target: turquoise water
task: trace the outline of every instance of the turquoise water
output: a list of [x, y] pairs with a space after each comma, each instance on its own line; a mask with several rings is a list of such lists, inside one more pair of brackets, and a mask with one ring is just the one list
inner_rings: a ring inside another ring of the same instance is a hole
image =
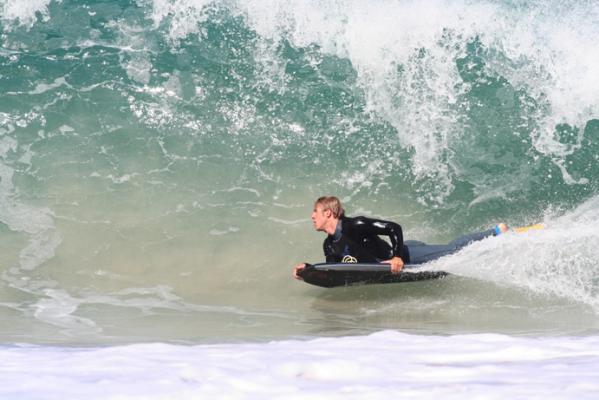
[[[599, 326], [599, 92], [597, 41], [599, 37], [599, 13], [596, 2], [452, 1], [410, 2], [313, 1], [309, 2], [164, 0], [105, 1], [0, 1], [0, 316], [0, 342], [85, 343], [163, 341], [211, 342], [366, 333], [388, 328], [427, 333], [497, 332], [506, 333], [596, 333]], [[309, 215], [315, 197], [336, 193], [345, 203], [349, 213], [383, 217], [402, 223], [407, 238], [439, 242], [504, 221], [513, 226], [545, 221], [548, 230], [484, 242], [434, 267], [456, 274], [438, 282], [325, 291], [291, 280], [291, 265], [320, 260], [322, 235], [312, 232]]]

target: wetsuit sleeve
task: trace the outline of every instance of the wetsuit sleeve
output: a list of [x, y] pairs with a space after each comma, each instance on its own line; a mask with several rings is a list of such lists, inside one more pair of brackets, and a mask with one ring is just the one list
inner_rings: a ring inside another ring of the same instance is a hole
[[360, 217], [351, 218], [350, 222], [352, 231], [353, 230], [359, 231], [361, 235], [365, 236], [376, 235], [388, 236], [390, 239], [393, 256], [401, 257], [404, 261], [403, 240], [403, 234], [401, 226], [399, 224], [389, 221], [375, 219], [359, 216]]

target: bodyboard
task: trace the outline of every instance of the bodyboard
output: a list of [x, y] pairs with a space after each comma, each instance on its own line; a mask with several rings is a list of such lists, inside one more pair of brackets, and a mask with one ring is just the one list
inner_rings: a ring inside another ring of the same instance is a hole
[[369, 263], [319, 263], [317, 264], [306, 264], [306, 267], [299, 271], [298, 274], [306, 283], [326, 288], [357, 285], [394, 283], [411, 282], [441, 278], [449, 274], [443, 271], [417, 271], [420, 266], [414, 265], [405, 265], [401, 273], [392, 275], [389, 264]]

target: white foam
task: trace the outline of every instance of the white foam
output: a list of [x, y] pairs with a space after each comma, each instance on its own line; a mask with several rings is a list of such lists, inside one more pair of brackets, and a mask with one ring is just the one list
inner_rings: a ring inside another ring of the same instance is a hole
[[150, 61], [142, 57], [135, 57], [128, 61], [125, 65], [125, 70], [129, 78], [134, 80], [143, 84], [148, 84], [150, 80], [151, 76], [150, 72], [152, 65]]
[[65, 86], [71, 88], [71, 87], [66, 81], [64, 77], [60, 77], [55, 79], [52, 83], [48, 84], [42, 83], [38, 83], [36, 87], [32, 90], [28, 92], [28, 94], [35, 95], [44, 93], [50, 90], [53, 90], [62, 86]]
[[161, 344], [142, 344], [97, 348], [65, 348], [18, 346], [0, 348], [0, 397], [28, 399], [190, 399], [343, 399], [461, 399], [465, 398], [506, 399], [550, 398], [555, 399], [594, 399], [599, 389], [599, 337], [519, 338], [493, 334], [449, 336], [419, 336], [386, 331], [362, 337], [324, 338], [308, 341], [283, 341], [260, 344], [227, 344], [188, 346]]
[[50, 324], [69, 329], [63, 333], [68, 333], [74, 330], [79, 334], [86, 333], [96, 333], [101, 331], [92, 320], [74, 315], [79, 305], [79, 301], [68, 294], [66, 291], [58, 289], [45, 289], [44, 293], [46, 297], [42, 298], [31, 306], [34, 310], [34, 316], [39, 320]]
[[18, 143], [14, 138], [7, 136], [1, 138], [0, 141], [0, 157], [5, 158], [9, 152], [15, 152], [17, 148], [18, 144]]
[[545, 224], [547, 229], [530, 231], [522, 234], [508, 233], [471, 244], [458, 253], [431, 263], [429, 267], [444, 270], [456, 274], [497, 282], [498, 284], [522, 287], [537, 293], [555, 295], [591, 306], [595, 311], [599, 313], [599, 266], [597, 262], [599, 258], [599, 197], [595, 197], [582, 204], [578, 208], [559, 217], [547, 217]]
[[133, 173], [131, 174], [127, 174], [120, 176], [115, 176], [111, 174], [106, 177], [108, 179], [112, 181], [113, 183], [118, 184], [123, 184], [129, 182], [136, 177], [140, 175], [139, 173]]
[[169, 36], [172, 41], [177, 41], [192, 33], [198, 33], [198, 25], [202, 22], [207, 20], [208, 16], [205, 12], [205, 7], [213, 2], [213, 0], [152, 0], [152, 11], [151, 18], [153, 19], [155, 28], [159, 26], [165, 18], [171, 19]]
[[213, 229], [209, 231], [209, 234], [215, 236], [220, 236], [238, 232], [240, 228], [234, 226], [230, 226], [225, 229]]
[[[40, 13], [44, 19], [48, 19], [48, 6], [53, 0], [29, 0], [25, 1], [17, 0], [0, 0], [0, 15], [2, 20], [7, 20], [14, 23], [18, 23], [26, 27], [31, 28], [37, 19], [36, 14]], [[61, 0], [56, 0], [56, 2], [61, 2]]]

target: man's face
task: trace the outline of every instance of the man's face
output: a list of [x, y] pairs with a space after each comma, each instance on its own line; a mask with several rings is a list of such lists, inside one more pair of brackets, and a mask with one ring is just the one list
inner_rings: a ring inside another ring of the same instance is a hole
[[324, 231], [326, 222], [327, 222], [329, 214], [330, 214], [330, 210], [324, 210], [322, 204], [315, 204], [311, 217], [315, 230], [320, 231]]

